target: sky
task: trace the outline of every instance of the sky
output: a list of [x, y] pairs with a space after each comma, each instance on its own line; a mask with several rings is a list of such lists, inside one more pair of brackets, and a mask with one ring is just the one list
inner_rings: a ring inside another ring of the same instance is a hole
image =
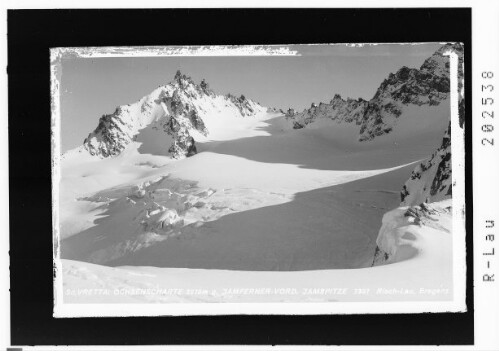
[[416, 45], [387, 44], [358, 46], [338, 45], [294, 45], [290, 48], [298, 51], [302, 56], [286, 56], [164, 57], [62, 58], [61, 95], [61, 151], [65, 152], [82, 144], [85, 137], [95, 129], [101, 116], [114, 112], [117, 106], [135, 102], [155, 89], [172, 81], [177, 70], [191, 77], [198, 84], [204, 77], [216, 94], [243, 94], [265, 106], [286, 109], [290, 107], [300, 111], [314, 103], [329, 102], [336, 93], [344, 97], [371, 99], [383, 79], [403, 66], [417, 68], [443, 44], [436, 43]]

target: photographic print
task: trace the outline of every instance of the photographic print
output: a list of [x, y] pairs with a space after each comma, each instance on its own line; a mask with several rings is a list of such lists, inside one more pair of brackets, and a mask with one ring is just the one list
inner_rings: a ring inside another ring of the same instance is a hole
[[55, 317], [114, 315], [249, 314], [393, 313], [465, 311], [464, 146], [464, 45], [458, 42], [423, 43], [335, 44], [263, 46], [51, 48], [52, 140]]

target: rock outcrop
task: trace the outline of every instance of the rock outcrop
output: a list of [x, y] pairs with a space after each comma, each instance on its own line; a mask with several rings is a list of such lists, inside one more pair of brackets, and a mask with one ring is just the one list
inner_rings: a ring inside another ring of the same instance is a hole
[[429, 203], [442, 200], [452, 196], [451, 157], [451, 129], [449, 124], [448, 130], [445, 133], [441, 146], [433, 153], [429, 159], [420, 163], [413, 171], [409, 179], [405, 184], [401, 192], [401, 205], [415, 205], [423, 203]]

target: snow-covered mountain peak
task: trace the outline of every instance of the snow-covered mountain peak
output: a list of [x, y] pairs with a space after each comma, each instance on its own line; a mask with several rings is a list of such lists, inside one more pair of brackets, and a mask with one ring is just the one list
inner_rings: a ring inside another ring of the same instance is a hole
[[159, 134], [157, 138], [164, 138], [165, 149], [174, 159], [192, 155], [196, 153], [195, 141], [191, 133], [195, 131], [206, 136], [209, 132], [203, 118], [216, 115], [228, 110], [235, 116], [252, 116], [266, 112], [266, 108], [242, 95], [238, 98], [230, 94], [224, 96], [215, 94], [204, 79], [198, 85], [190, 77], [178, 71], [171, 82], [158, 88], [135, 103], [119, 106], [113, 113], [104, 115], [100, 118], [98, 126], [84, 141], [83, 146], [92, 155], [103, 157], [117, 156], [146, 129], [163, 130], [166, 134]]

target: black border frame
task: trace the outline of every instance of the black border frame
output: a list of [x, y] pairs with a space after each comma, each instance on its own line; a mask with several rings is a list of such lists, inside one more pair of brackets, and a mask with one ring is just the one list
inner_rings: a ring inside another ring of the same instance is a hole
[[[469, 345], [474, 343], [473, 280], [473, 217], [471, 155], [471, 8], [391, 9], [372, 9], [133, 9], [79, 10], [8, 10], [8, 62], [10, 229], [11, 341], [13, 345], [80, 345], [243, 344], [399, 345]], [[339, 43], [360, 42], [431, 42], [456, 41], [463, 42], [465, 47], [466, 155], [467, 304], [468, 313], [322, 316], [247, 316], [102, 318], [53, 319], [51, 191], [50, 116], [50, 73], [49, 48], [73, 46], [204, 45]]]

